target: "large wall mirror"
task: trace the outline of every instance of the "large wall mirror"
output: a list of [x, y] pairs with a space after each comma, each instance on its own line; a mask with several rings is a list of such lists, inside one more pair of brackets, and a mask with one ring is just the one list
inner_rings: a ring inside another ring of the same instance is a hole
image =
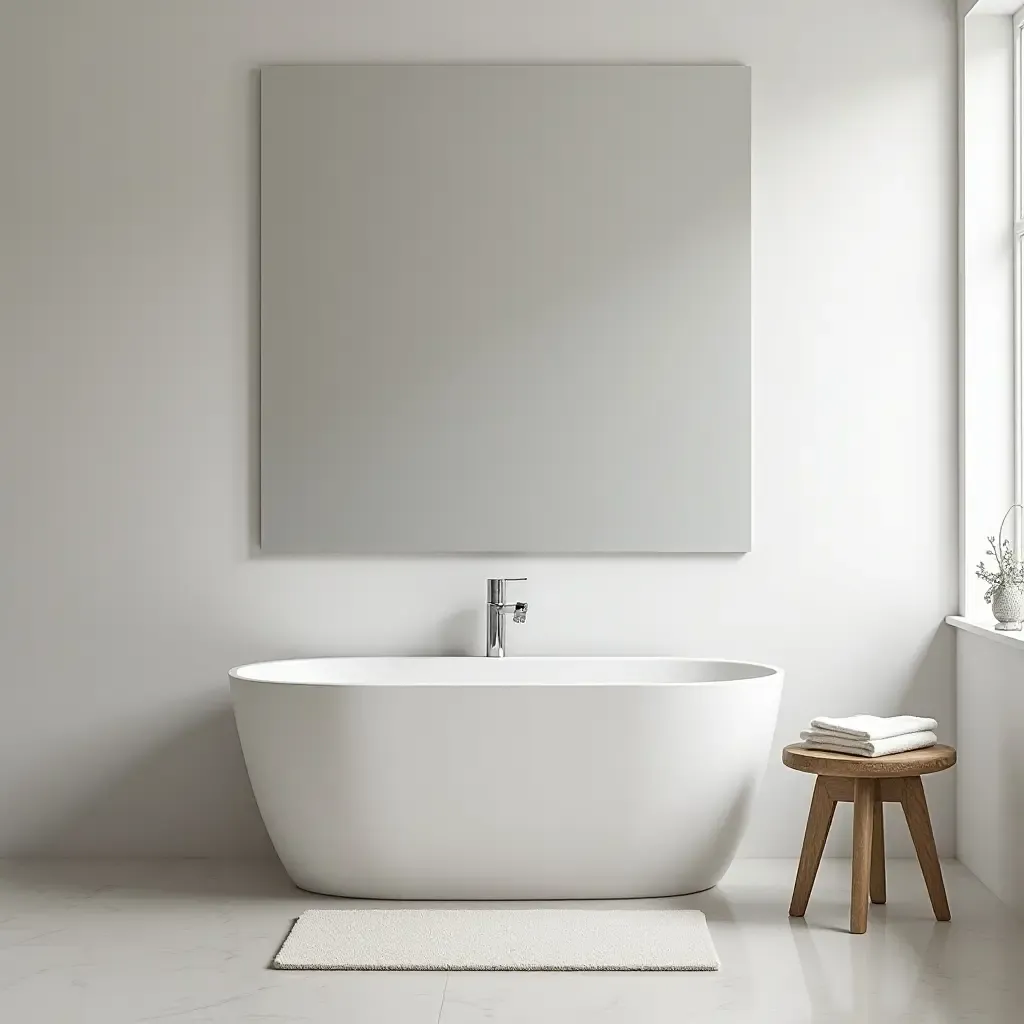
[[750, 244], [750, 72], [739, 66], [393, 66], [268, 66], [261, 75], [262, 544], [271, 553], [470, 553], [738, 552], [749, 550], [751, 529]]

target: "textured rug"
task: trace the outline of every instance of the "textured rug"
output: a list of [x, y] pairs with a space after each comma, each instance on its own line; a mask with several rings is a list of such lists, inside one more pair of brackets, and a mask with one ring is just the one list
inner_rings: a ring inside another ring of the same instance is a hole
[[703, 913], [681, 909], [623, 909], [525, 908], [483, 906], [466, 908], [362, 908], [306, 911], [296, 922], [273, 962], [274, 968], [295, 970], [636, 971], [714, 971], [720, 965]]

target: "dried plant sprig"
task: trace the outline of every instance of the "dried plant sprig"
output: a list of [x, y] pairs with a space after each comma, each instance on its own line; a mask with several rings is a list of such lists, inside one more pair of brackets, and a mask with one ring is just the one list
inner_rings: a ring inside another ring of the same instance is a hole
[[991, 603], [996, 592], [1001, 586], [1009, 586], [1024, 590], [1024, 561], [1018, 558], [1009, 541], [1003, 540], [1002, 536], [1006, 521], [1015, 508], [1024, 508], [1016, 503], [1007, 512], [1003, 519], [997, 540], [996, 536], [989, 536], [986, 556], [993, 558], [996, 563], [996, 570], [988, 569], [983, 561], [979, 561], [975, 575], [989, 585], [984, 596], [986, 603]]

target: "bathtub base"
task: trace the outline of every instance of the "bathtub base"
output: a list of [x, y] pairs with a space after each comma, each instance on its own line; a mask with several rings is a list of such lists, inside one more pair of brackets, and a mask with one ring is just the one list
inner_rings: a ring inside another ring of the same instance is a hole
[[[383, 901], [392, 900], [407, 902], [489, 902], [500, 901], [523, 902], [574, 901], [600, 901], [620, 899], [655, 899], [687, 896], [709, 891], [717, 886], [718, 882], [705, 887], [676, 892], [644, 891], [626, 893], [573, 889], [569, 890], [556, 890], [560, 895], [551, 895], [546, 886], [541, 890], [530, 890], [530, 895], [510, 895], [508, 890], [476, 891], [471, 895], [458, 888], [443, 891], [431, 890], [436, 894], [427, 895], [418, 890], [359, 891], [335, 891], [329, 888], [316, 888], [302, 884], [291, 878], [297, 888], [315, 894], [354, 899], [363, 899]], [[517, 887], [514, 891], [521, 894], [524, 890]]]

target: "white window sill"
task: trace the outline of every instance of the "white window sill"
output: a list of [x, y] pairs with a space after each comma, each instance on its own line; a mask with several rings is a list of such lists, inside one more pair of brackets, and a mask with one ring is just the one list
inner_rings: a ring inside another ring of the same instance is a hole
[[944, 620], [947, 624], [975, 635], [987, 638], [1000, 643], [1013, 646], [1024, 653], [1024, 631], [1008, 632], [995, 630], [995, 622], [986, 622], [982, 623], [970, 620], [961, 616], [949, 616]]

